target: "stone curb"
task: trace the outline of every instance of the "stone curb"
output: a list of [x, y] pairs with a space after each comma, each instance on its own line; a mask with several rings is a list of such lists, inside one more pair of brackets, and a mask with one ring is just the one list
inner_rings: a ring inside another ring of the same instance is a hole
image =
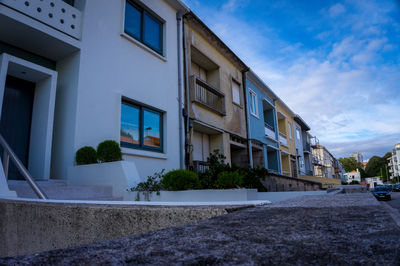
[[389, 214], [395, 222], [398, 227], [400, 228], [400, 212], [396, 209], [392, 207], [386, 202], [380, 202], [381, 204], [384, 208]]

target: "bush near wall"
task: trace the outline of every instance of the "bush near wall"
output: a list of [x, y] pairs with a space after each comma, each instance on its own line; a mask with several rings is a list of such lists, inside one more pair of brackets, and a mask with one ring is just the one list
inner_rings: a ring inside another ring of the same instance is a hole
[[122, 160], [122, 154], [121, 149], [119, 145], [116, 141], [112, 140], [105, 140], [98, 145], [97, 149], [97, 153], [98, 159], [102, 162], [109, 162], [118, 161]]
[[77, 164], [78, 165], [93, 164], [98, 162], [97, 159], [97, 154], [96, 150], [92, 147], [88, 146], [81, 147], [76, 153], [75, 159]]
[[183, 190], [196, 189], [200, 189], [201, 187], [199, 179], [196, 173], [193, 172], [188, 170], [182, 169], [177, 169], [179, 170], [174, 170], [170, 171], [166, 174], [164, 176], [161, 181], [161, 184], [164, 189], [174, 191]]

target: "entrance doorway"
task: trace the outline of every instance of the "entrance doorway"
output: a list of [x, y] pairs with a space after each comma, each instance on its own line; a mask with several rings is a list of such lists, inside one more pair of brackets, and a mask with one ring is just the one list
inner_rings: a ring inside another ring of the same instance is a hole
[[[0, 123], [0, 132], [11, 148], [27, 169], [28, 167], [29, 153], [30, 137], [32, 117], [32, 112], [34, 96], [35, 84], [31, 82], [10, 76], [7, 76], [5, 86]], [[12, 162], [10, 160], [8, 176], [9, 179], [24, 179]]]

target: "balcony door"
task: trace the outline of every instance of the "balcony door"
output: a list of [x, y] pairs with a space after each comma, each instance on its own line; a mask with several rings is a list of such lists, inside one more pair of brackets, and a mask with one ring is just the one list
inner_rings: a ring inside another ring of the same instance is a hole
[[[3, 136], [11, 148], [16, 154], [27, 169], [28, 167], [30, 136], [32, 117], [32, 113], [34, 94], [35, 84], [21, 79], [15, 78], [11, 76], [7, 76], [2, 107], [0, 126], [0, 132]], [[8, 177], [10, 179], [23, 179], [14, 164], [10, 161]]]
[[200, 161], [205, 162], [209, 156], [210, 152], [210, 139], [208, 134], [205, 134], [200, 132], [194, 131], [193, 134], [193, 160], [196, 161]]

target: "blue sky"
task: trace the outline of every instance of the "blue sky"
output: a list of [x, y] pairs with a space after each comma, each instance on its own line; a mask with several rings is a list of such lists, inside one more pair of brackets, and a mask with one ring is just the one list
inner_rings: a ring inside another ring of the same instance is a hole
[[349, 156], [353, 151], [361, 151], [366, 159], [374, 155], [382, 156], [393, 148], [394, 144], [400, 142], [400, 0], [381, 1], [365, 0], [337, 1], [276, 1], [254, 0], [183, 0], [214, 32], [286, 102], [293, 111], [303, 117], [312, 128], [311, 133], [319, 138], [320, 144], [324, 145], [337, 157]]

